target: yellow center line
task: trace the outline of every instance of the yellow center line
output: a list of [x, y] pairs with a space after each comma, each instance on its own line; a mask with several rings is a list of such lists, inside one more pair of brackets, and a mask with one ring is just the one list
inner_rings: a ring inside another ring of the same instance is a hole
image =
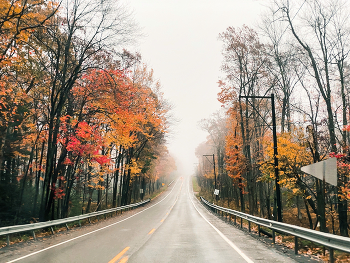
[[164, 219], [163, 219], [159, 222], [164, 222]]
[[128, 250], [129, 250], [130, 247], [127, 247], [125, 248], [117, 255], [111, 260], [107, 263], [114, 263], [121, 257], [122, 257], [123, 254]]
[[155, 230], [156, 229], [152, 229], [148, 234], [148, 235], [152, 234]]
[[123, 258], [118, 262], [121, 263], [126, 263], [128, 261], [128, 257], [127, 256]]
[[169, 213], [166, 213], [167, 216]]

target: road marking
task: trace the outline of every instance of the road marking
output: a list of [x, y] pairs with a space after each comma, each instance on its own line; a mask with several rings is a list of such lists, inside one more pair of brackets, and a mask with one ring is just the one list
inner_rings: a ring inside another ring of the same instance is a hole
[[153, 229], [147, 234], [150, 235], [157, 229]]
[[174, 186], [171, 190], [169, 194], [163, 198], [163, 199], [149, 207], [139, 212], [124, 219], [106, 226], [101, 228], [76, 237], [59, 243], [48, 247], [43, 249], [29, 254], [18, 258], [7, 262], [7, 263], [11, 263], [16, 262], [18, 261], [34, 255], [61, 245], [64, 244], [68, 243], [75, 240], [86, 236], [99, 231], [115, 225], [125, 221], [157, 205], [166, 199], [172, 192], [175, 188], [175, 187], [178, 182], [178, 180], [177, 180], [175, 185]]
[[[129, 250], [130, 247], [127, 247], [125, 248], [111, 260], [107, 263], [115, 263], [119, 258], [123, 256], [124, 253], [128, 250]], [[125, 260], [124, 262], [126, 262]]]
[[164, 222], [164, 220], [163, 218], [160, 222], [162, 222], [160, 223]]
[[118, 262], [120, 263], [126, 263], [128, 261], [128, 257], [125, 257]]
[[201, 216], [216, 232], [232, 247], [246, 262], [250, 263], [254, 263], [251, 259], [242, 252], [234, 243], [230, 240], [219, 230], [212, 224], [209, 221], [197, 208], [192, 199], [190, 193], [190, 189], [189, 191], [190, 183], [188, 189], [188, 194], [191, 201], [194, 207]]

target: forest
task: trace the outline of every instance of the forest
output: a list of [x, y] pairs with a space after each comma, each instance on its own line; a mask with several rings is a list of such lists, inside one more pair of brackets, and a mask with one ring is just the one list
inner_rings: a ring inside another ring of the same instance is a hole
[[[206, 190], [208, 200], [244, 212], [270, 219], [349, 237], [350, 165], [350, 122], [350, 77], [349, 57], [350, 47], [349, 1], [323, 0], [272, 0], [268, 9], [259, 19], [259, 24], [254, 28], [244, 25], [240, 27], [229, 27], [218, 36], [222, 46], [222, 76], [218, 83], [221, 90], [217, 97], [223, 108], [208, 118], [201, 120], [199, 124], [208, 134], [207, 140], [197, 147], [196, 154], [199, 161], [196, 173], [199, 185]], [[337, 184], [333, 185], [301, 171], [302, 167], [328, 159], [337, 158]], [[219, 197], [214, 196], [214, 187], [219, 190]]]
[[143, 63], [140, 54], [130, 52], [123, 48], [138, 37], [138, 27], [134, 22], [130, 12], [117, 1], [108, 0], [100, 1], [91, 0], [87, 1], [1, 0], [0, 6], [0, 226], [15, 225], [62, 218], [128, 204], [148, 197], [155, 191], [171, 181], [172, 172], [176, 169], [174, 160], [167, 151], [166, 141], [171, 121], [171, 106], [162, 94], [160, 82], [153, 77], [153, 71]]

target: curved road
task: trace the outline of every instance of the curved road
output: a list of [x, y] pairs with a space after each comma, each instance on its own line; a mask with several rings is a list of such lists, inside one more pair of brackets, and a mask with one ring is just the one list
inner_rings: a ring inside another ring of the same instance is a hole
[[295, 262], [295, 261], [267, 247], [263, 244], [239, 230], [223, 222], [210, 213], [194, 198], [189, 178], [180, 178], [169, 187], [167, 191], [145, 208], [138, 209], [107, 221], [102, 227], [100, 223], [91, 232], [91, 228], [75, 232], [69, 235], [61, 236], [60, 240], [45, 241], [41, 242], [35, 241], [26, 250], [12, 251], [0, 254], [0, 262], [104, 262], [109, 263], [122, 262], [238, 262]]

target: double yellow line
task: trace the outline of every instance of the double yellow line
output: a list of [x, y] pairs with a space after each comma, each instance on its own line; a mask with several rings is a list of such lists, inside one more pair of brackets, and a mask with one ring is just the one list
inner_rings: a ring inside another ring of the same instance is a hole
[[[107, 263], [114, 263], [118, 261], [118, 259], [122, 257], [130, 248], [131, 247], [127, 247], [125, 248], [111, 260]], [[127, 262], [128, 258], [127, 256], [123, 258], [119, 261], [119, 263], [123, 263]]]
[[[114, 263], [118, 261], [130, 248], [131, 247], [126, 247], [117, 255], [111, 260], [107, 263]], [[118, 263], [126, 263], [128, 260], [128, 256], [126, 256], [122, 258]], [[166, 213], [166, 217], [168, 215], [174, 206], [178, 198], [179, 197], [177, 197], [175, 202], [170, 209], [169, 212]], [[147, 234], [150, 235], [154, 233], [156, 229], [154, 228]], [[165, 219], [164, 217], [160, 222], [163, 223]], [[183, 181], [180, 188], [181, 191], [183, 183]]]
[[[125, 248], [111, 260], [107, 263], [114, 263], [118, 261], [130, 248], [131, 247], [127, 247]], [[124, 257], [117, 263], [126, 263], [128, 259], [128, 256]], [[151, 230], [148, 234], [149, 235], [153, 234], [154, 233], [156, 229], [155, 228]], [[162, 222], [165, 220], [163, 219], [161, 222]]]

